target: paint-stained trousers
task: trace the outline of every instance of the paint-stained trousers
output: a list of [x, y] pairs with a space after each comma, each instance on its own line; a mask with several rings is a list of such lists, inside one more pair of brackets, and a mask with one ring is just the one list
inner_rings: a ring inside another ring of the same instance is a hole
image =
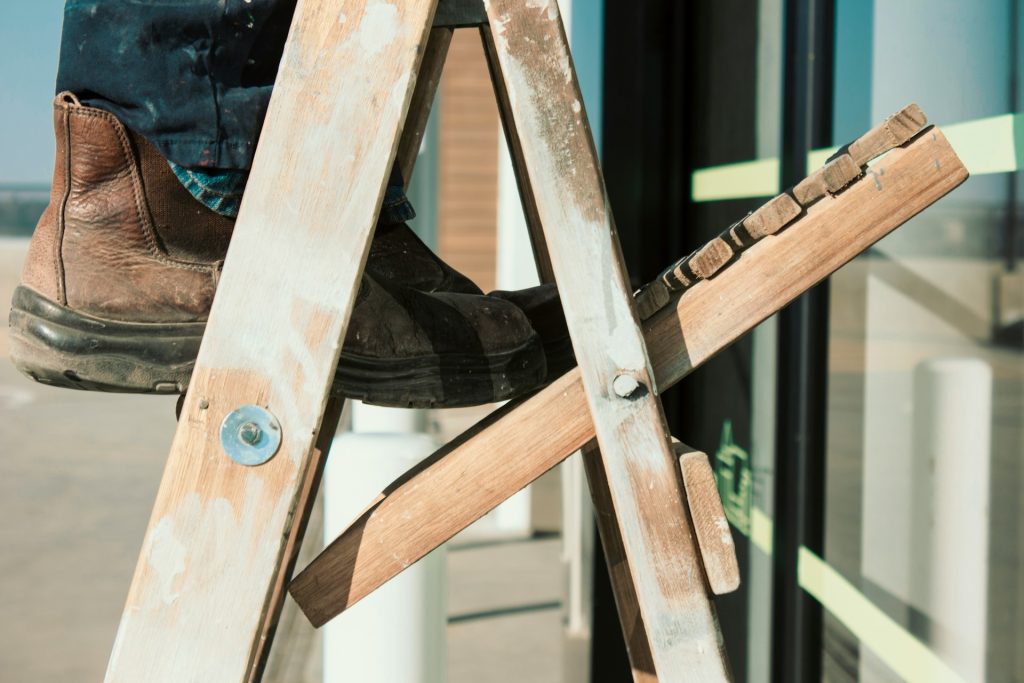
[[[149, 139], [173, 164], [210, 173], [249, 170], [297, 0], [66, 0], [56, 92], [74, 91], [84, 104], [110, 111], [131, 129]], [[391, 212], [398, 218], [413, 215], [401, 191], [402, 179], [395, 168], [392, 172], [385, 204], [401, 210]]]

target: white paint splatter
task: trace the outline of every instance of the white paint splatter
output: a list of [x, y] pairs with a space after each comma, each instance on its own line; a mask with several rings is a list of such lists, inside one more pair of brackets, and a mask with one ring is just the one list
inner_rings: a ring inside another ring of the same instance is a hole
[[556, 0], [527, 0], [525, 4], [527, 8], [543, 10], [546, 11], [548, 19], [553, 21], [559, 18], [559, 9]]
[[572, 105], [572, 109], [574, 113], [578, 114], [581, 112], [582, 108], [581, 102], [577, 98]]
[[625, 370], [640, 371], [646, 367], [644, 356], [638, 340], [642, 338], [640, 332], [627, 311], [616, 311], [615, 325], [609, 340], [608, 349], [610, 359], [616, 367]]
[[338, 23], [342, 25], [346, 23], [347, 19], [347, 15], [343, 12], [339, 14]]
[[363, 53], [364, 58], [369, 58], [379, 53], [397, 38], [401, 26], [399, 18], [399, 11], [397, 6], [386, 2], [378, 2], [367, 6], [357, 31], [356, 38]]

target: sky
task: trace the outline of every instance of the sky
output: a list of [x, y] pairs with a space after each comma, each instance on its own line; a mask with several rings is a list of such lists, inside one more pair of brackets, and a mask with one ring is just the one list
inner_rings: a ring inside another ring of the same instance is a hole
[[64, 0], [0, 0], [0, 183], [18, 182], [49, 183], [52, 175], [54, 140], [51, 103], [53, 99]]

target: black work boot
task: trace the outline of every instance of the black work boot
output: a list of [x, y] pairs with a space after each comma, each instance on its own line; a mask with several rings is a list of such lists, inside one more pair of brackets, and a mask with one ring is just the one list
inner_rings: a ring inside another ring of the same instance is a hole
[[389, 225], [377, 225], [367, 260], [366, 271], [379, 281], [397, 283], [424, 292], [454, 292], [479, 295], [484, 294], [477, 285], [446, 263], [429, 249], [406, 223]]
[[[21, 371], [42, 383], [82, 389], [150, 393], [181, 393], [187, 389], [234, 222], [209, 210], [184, 189], [157, 150], [105, 111], [80, 105], [73, 95], [63, 94], [54, 102], [57, 154], [51, 200], [33, 235], [21, 284], [15, 291], [10, 319], [12, 360]], [[504, 400], [539, 387], [545, 376], [546, 366], [541, 341], [524, 314], [510, 302], [471, 293], [416, 291], [396, 276], [389, 281], [391, 252], [384, 248], [374, 261], [383, 266], [367, 270], [352, 314], [333, 390], [382, 405], [454, 407]], [[467, 285], [436, 263], [427, 269], [425, 257], [416, 256], [405, 263], [417, 282], [447, 282], [464, 290]]]
[[560, 301], [559, 293], [555, 284], [545, 284], [526, 289], [511, 291], [492, 291], [488, 296], [508, 301], [524, 312], [531, 324], [542, 340], [547, 364], [547, 382], [551, 382], [576, 366], [574, 351]]

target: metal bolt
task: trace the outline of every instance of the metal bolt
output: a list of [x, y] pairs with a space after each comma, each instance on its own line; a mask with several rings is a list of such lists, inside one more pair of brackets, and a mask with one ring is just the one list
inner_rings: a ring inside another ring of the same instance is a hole
[[640, 387], [640, 384], [636, 378], [627, 374], [620, 374], [614, 378], [612, 387], [615, 394], [621, 398], [629, 398], [635, 394]]
[[245, 422], [239, 429], [239, 436], [241, 440], [251, 446], [255, 446], [259, 442], [262, 435], [262, 431], [259, 426], [252, 422]]
[[209, 401], [206, 399], [201, 399], [199, 403], [199, 409], [201, 410], [205, 410], [209, 408]]
[[257, 405], [249, 404], [240, 406], [225, 417], [220, 428], [220, 442], [226, 454], [236, 463], [247, 466], [258, 466], [267, 462], [274, 456], [281, 446], [282, 432], [280, 423], [267, 409]]

